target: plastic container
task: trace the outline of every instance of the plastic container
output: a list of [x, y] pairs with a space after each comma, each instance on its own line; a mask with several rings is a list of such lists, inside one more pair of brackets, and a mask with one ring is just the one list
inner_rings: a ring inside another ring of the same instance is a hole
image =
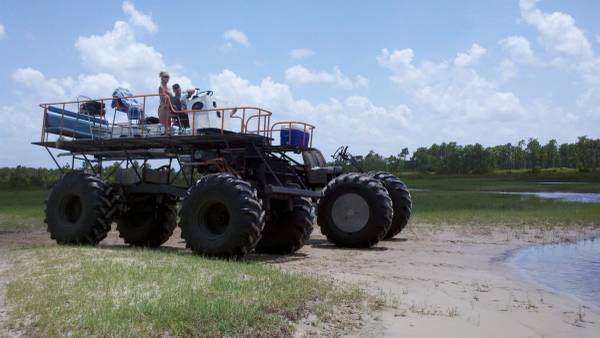
[[[290, 129], [286, 128], [282, 128], [280, 132], [280, 143], [282, 146], [287, 145], [307, 147], [309, 143], [310, 139], [310, 135], [307, 131], [305, 134], [304, 129], [292, 128]], [[291, 133], [291, 138], [290, 136]]]

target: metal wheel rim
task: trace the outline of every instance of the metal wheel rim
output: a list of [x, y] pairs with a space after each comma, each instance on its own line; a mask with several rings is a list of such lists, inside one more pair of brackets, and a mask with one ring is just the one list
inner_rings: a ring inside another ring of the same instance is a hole
[[367, 225], [370, 214], [369, 206], [366, 200], [358, 194], [354, 193], [347, 193], [338, 197], [333, 204], [331, 211], [332, 220], [338, 228], [345, 232], [357, 232], [363, 229]]

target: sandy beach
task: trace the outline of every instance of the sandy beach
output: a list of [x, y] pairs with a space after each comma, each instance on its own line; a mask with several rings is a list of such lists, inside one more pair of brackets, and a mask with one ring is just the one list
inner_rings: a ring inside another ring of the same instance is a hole
[[409, 229], [398, 239], [382, 242], [374, 250], [350, 250], [333, 248], [319, 235], [313, 234], [312, 245], [307, 246], [302, 252], [308, 255], [305, 259], [281, 263], [282, 268], [298, 271], [318, 273], [345, 281], [358, 283], [370, 290], [377, 290], [397, 300], [396, 308], [375, 315], [375, 320], [367, 320], [356, 336], [393, 337], [598, 337], [600, 330], [600, 314], [570, 297], [555, 292], [530, 281], [506, 264], [505, 259], [513, 251], [529, 245], [586, 238], [597, 236], [600, 232], [592, 229], [513, 230], [508, 228], [490, 229], [467, 226], [421, 226]]
[[[505, 259], [513, 251], [530, 245], [595, 237], [600, 235], [600, 229], [577, 228], [531, 229], [490, 228], [471, 226], [433, 226], [420, 225], [408, 227], [397, 239], [382, 242], [373, 249], [363, 250], [334, 248], [316, 229], [309, 243], [295, 255], [285, 256], [251, 255], [249, 259], [275, 265], [289, 271], [315, 274], [357, 285], [386, 299], [387, 306], [382, 312], [358, 315], [359, 320], [351, 335], [362, 337], [597, 337], [600, 330], [600, 313], [570, 297], [556, 292], [530, 281], [506, 264]], [[0, 242], [15, 244], [52, 244], [44, 231], [25, 233], [5, 233]], [[332, 333], [310, 317], [298, 324], [297, 336], [323, 336]], [[122, 243], [114, 230], [101, 245], [118, 245]], [[176, 247], [184, 247], [177, 232], [166, 245]]]

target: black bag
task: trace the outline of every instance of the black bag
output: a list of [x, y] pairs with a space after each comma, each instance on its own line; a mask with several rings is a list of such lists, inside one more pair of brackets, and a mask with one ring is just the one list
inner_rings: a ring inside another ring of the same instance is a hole
[[151, 116], [145, 118], [145, 124], [156, 124], [160, 123], [160, 121], [157, 117]]
[[88, 101], [81, 104], [80, 109], [82, 113], [94, 116], [104, 116], [105, 114], [105, 105], [103, 102], [97, 101]]

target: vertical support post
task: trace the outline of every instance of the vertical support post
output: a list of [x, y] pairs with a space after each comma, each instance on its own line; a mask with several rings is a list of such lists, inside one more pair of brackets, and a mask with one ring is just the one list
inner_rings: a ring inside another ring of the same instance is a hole
[[220, 115], [221, 115], [221, 134], [224, 134], [224, 123], [225, 115], [225, 111], [224, 109]]
[[168, 170], [167, 177], [167, 183], [170, 184], [171, 171], [172, 163], [172, 157], [170, 157], [169, 160]]
[[44, 105], [44, 112], [42, 128], [41, 135], [41, 142], [44, 142], [45, 140], [44, 135], [45, 135], [47, 115], [48, 110], [47, 105]]
[[261, 110], [259, 107], [258, 111], [257, 126], [257, 135], [260, 135], [260, 120]]
[[304, 124], [303, 136], [302, 141], [302, 147], [304, 147], [306, 139], [307, 131], [307, 126], [308, 125]]
[[196, 131], [195, 123], [196, 117], [196, 113], [193, 109], [192, 111], [192, 135], [195, 135]]
[[65, 107], [65, 103], [62, 104], [61, 119], [61, 126], [59, 135], [61, 139], [63, 135], [64, 123], [64, 117]]
[[141, 136], [143, 139], [144, 135], [144, 127], [145, 119], [146, 103], [146, 97], [144, 94], [143, 101], [143, 105], [142, 112], [140, 112], [141, 124]]
[[245, 123], [246, 109], [247, 108], [243, 108], [242, 113], [241, 125], [241, 129], [240, 132], [242, 133], [246, 132], [244, 130]]

